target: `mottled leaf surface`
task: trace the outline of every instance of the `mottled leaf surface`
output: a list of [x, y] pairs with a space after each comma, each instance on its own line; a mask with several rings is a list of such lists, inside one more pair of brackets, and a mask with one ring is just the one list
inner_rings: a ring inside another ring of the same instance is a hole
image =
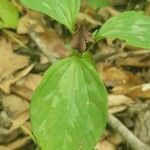
[[10, 1], [11, 0], [0, 0], [0, 28], [10, 28], [15, 29], [17, 26], [19, 18], [19, 14], [17, 10]]
[[80, 0], [20, 0], [25, 6], [32, 9], [46, 14], [59, 22], [63, 24], [72, 32], [74, 31], [74, 27], [76, 19], [77, 16], [80, 8]]
[[107, 117], [107, 94], [104, 86], [98, 75], [97, 71], [87, 62], [81, 58], [77, 56], [72, 56], [71, 58], [67, 58], [53, 65], [45, 74], [42, 82], [34, 93], [32, 98], [31, 107], [31, 121], [34, 134], [39, 144], [43, 150], [80, 150], [78, 149], [87, 150], [92, 150], [102, 134], [104, 129], [106, 125]]
[[94, 34], [94, 38], [97, 40], [99, 40], [106, 37], [114, 38], [118, 38], [124, 41], [129, 45], [144, 48], [150, 48], [150, 37], [149, 39], [150, 33], [150, 17], [143, 14], [143, 12], [128, 11], [128, 12], [121, 13], [118, 15], [112, 18], [105, 23], [104, 24], [101, 29], [95, 32]]

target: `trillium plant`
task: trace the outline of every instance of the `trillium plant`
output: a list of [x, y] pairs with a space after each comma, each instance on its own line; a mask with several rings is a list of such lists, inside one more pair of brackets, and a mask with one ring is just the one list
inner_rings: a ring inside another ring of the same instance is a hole
[[[76, 30], [76, 23], [80, 8], [80, 0], [20, 0], [23, 5], [31, 9], [44, 13], [65, 26], [70, 31], [73, 36], [74, 41], [73, 44], [74, 52], [69, 57], [59, 61], [50, 67], [43, 76], [43, 80], [33, 94], [30, 108], [31, 120], [34, 135], [42, 150], [92, 150], [102, 135], [107, 123], [108, 109], [108, 99], [106, 89], [94, 64], [94, 61], [90, 52], [86, 51], [85, 43], [79, 43], [79, 41], [83, 41], [89, 38], [89, 34], [84, 31], [84, 25]], [[119, 14], [113, 17], [101, 26], [102, 27], [92, 33], [92, 39], [95, 43], [105, 38], [117, 38], [124, 41], [129, 45], [130, 45], [142, 48], [150, 48], [150, 17], [144, 15], [144, 12], [127, 11]]]

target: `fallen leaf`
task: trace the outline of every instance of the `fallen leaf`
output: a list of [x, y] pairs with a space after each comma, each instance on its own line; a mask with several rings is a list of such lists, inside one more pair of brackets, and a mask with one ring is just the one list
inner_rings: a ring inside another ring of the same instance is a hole
[[129, 88], [127, 92], [126, 93], [127, 95], [134, 98], [138, 97], [143, 98], [150, 98], [150, 83], [146, 83], [148, 84], [143, 84], [139, 85]]
[[13, 125], [12, 126], [9, 130], [12, 131], [17, 129], [21, 127], [29, 118], [29, 113], [30, 112], [26, 111], [21, 114], [16, 118], [14, 119], [16, 120], [12, 120]]
[[108, 141], [106, 140], [104, 140], [102, 141], [96, 145], [95, 150], [116, 150], [116, 146]]
[[104, 66], [101, 71], [101, 73], [102, 77], [106, 84], [107, 86], [107, 84], [113, 86], [119, 85], [126, 84], [129, 79], [129, 77], [124, 71], [117, 69], [119, 68], [113, 67], [109, 67], [105, 66], [107, 67]]
[[44, 32], [45, 32], [45, 30], [42, 23], [43, 21], [43, 15], [39, 13], [31, 11], [27, 11], [26, 15], [24, 15], [24, 16], [20, 18], [18, 25], [17, 32], [19, 34], [27, 34], [32, 30], [39, 33]]
[[6, 144], [16, 139], [21, 132], [22, 131], [18, 128], [14, 130], [10, 130], [6, 129], [0, 127], [0, 134], [1, 132], [0, 137], [0, 145], [1, 143]]
[[12, 95], [9, 95], [3, 98], [2, 100], [2, 104], [5, 109], [5, 111], [6, 109], [8, 113], [9, 112], [13, 118], [17, 118], [16, 117], [29, 109], [29, 103], [25, 100], [24, 100], [21, 98], [15, 95], [11, 94]]
[[63, 40], [59, 37], [57, 32], [55, 32], [57, 31], [51, 28], [47, 28], [45, 33], [44, 34], [40, 34], [39, 37], [42, 43], [46, 46], [49, 51], [49, 52], [54, 53], [54, 57], [55, 56], [58, 58], [63, 58], [67, 56], [68, 56], [68, 51], [65, 47]]
[[124, 95], [110, 95], [108, 96], [109, 100], [109, 107], [121, 106], [122, 105], [129, 106], [129, 105], [134, 103], [134, 101], [130, 98]]
[[142, 68], [140, 67], [150, 67], [150, 61], [149, 50], [147, 50], [147, 54], [135, 56], [129, 57], [129, 56], [125, 58], [123, 58], [121, 57], [116, 60], [116, 63], [120, 65], [129, 66], [138, 67]]
[[5, 39], [7, 38], [0, 37], [0, 82], [4, 79], [9, 79], [12, 75], [12, 74], [18, 70], [23, 68], [27, 66], [29, 62], [29, 57], [21, 55], [20, 55], [13, 53], [12, 46], [10, 42]]
[[4, 79], [4, 80], [0, 82], [0, 89], [7, 94], [10, 94], [11, 90], [11, 85], [18, 81], [19, 80], [23, 77], [25, 76], [31, 71], [35, 64], [31, 64], [31, 65], [20, 71], [15, 74], [12, 74], [10, 78], [9, 76], [9, 79]]
[[9, 149], [5, 146], [0, 146], [0, 150], [11, 150]]
[[14, 150], [19, 149], [29, 142], [30, 141], [30, 137], [25, 137], [21, 138], [7, 145], [6, 148], [8, 150]]
[[29, 73], [31, 74], [28, 74], [28, 75], [17, 82], [16, 83], [12, 88], [12, 91], [17, 94], [26, 99], [29, 100], [31, 99], [32, 93], [36, 88], [40, 82], [42, 78], [42, 77], [41, 75], [33, 74]]
[[119, 112], [121, 112], [127, 108], [127, 106], [116, 106], [118, 107], [113, 107], [109, 109], [109, 113], [112, 114]]

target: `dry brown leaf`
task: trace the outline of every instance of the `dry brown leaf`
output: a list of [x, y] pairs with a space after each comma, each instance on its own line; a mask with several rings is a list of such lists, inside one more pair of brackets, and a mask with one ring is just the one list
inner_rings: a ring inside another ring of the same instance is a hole
[[[6, 146], [6, 150], [14, 150], [18, 149], [22, 147], [30, 141], [30, 137], [26, 137], [19, 139], [11, 143]], [[5, 150], [5, 149], [4, 148], [4, 150]]]
[[5, 146], [0, 146], [0, 150], [11, 150], [9, 149]]
[[40, 35], [39, 36], [39, 37], [41, 41], [47, 48], [52, 54], [53, 52], [55, 57], [56, 56], [58, 58], [63, 58], [67, 56], [68, 54], [68, 50], [65, 48], [63, 40], [59, 37], [56, 31], [57, 30], [55, 30], [51, 28], [47, 28], [45, 33]]
[[129, 105], [134, 103], [134, 101], [130, 98], [124, 95], [110, 95], [108, 96], [109, 100], [109, 107], [121, 106], [122, 105], [129, 106]]
[[124, 95], [109, 95], [109, 113], [114, 113], [119, 112], [124, 110], [129, 106], [135, 102], [130, 98]]
[[39, 33], [44, 32], [45, 30], [42, 23], [43, 21], [43, 15], [39, 13], [31, 11], [27, 11], [26, 15], [22, 17], [19, 21], [17, 31], [17, 33], [22, 34], [26, 34], [30, 32], [32, 30]]
[[30, 100], [32, 95], [32, 93], [38, 85], [40, 82], [42, 78], [42, 77], [41, 75], [33, 74], [29, 73], [31, 74], [29, 74], [25, 77], [23, 78], [19, 81], [12, 87], [12, 91], [17, 94], [28, 100]]
[[[132, 57], [128, 57], [124, 58], [121, 57], [116, 60], [116, 63], [120, 65], [130, 66], [139, 67], [150, 67], [150, 56], [148, 57], [146, 57], [150, 54], [148, 53], [146, 54], [148, 55], [141, 55]], [[149, 50], [147, 50], [148, 51], [149, 53]]]
[[8, 130], [12, 131], [21, 127], [29, 118], [29, 113], [30, 112], [26, 111], [20, 115], [14, 120], [12, 120], [13, 124], [12, 127]]
[[6, 129], [0, 127], [0, 143], [6, 144], [16, 139], [21, 132], [20, 133], [21, 130], [19, 128], [14, 130], [10, 130]]
[[107, 138], [108, 141], [116, 145], [118, 145], [123, 142], [123, 139], [118, 133], [114, 133], [113, 131], [113, 133], [109, 131], [109, 134]]
[[0, 89], [7, 94], [10, 94], [11, 90], [11, 85], [18, 81], [19, 80], [23, 77], [25, 76], [31, 71], [35, 64], [31, 64], [31, 65], [20, 71], [15, 74], [11, 75], [12, 76], [8, 79], [4, 79], [0, 84]]
[[134, 134], [144, 143], [150, 146], [150, 109], [144, 111], [141, 111], [139, 114], [136, 118], [134, 124], [135, 122], [134, 129]]
[[11, 43], [4, 38], [2, 37], [0, 37], [0, 83], [5, 77], [5, 79], [9, 79], [14, 72], [18, 70], [27, 66], [29, 62], [29, 57], [20, 55], [18, 55], [14, 53], [13, 52]]
[[116, 150], [116, 146], [108, 141], [106, 140], [102, 140], [101, 142], [96, 145], [95, 150]]
[[25, 100], [24, 100], [21, 98], [17, 96], [12, 94], [13, 95], [9, 95], [3, 98], [2, 100], [2, 104], [5, 109], [6, 110], [11, 113], [11, 115], [13, 118], [16, 117], [29, 109], [29, 103]]
[[109, 113], [112, 114], [119, 112], [121, 112], [127, 108], [127, 106], [118, 106], [110, 108], [109, 109]]
[[95, 150], [108, 150], [106, 149], [110, 150], [108, 149], [112, 150], [110, 149], [116, 150], [118, 145], [123, 142], [123, 138], [117, 133], [109, 131], [110, 130], [105, 130], [103, 138], [102, 137], [100, 141], [96, 146], [97, 149]]
[[128, 90], [131, 86], [132, 85], [126, 84], [124, 85], [118, 85], [114, 87], [113, 86], [112, 93], [115, 95], [125, 95]]
[[13, 123], [10, 129], [5, 129], [0, 127], [0, 134], [1, 132], [0, 137], [0, 143], [9, 143], [11, 141], [15, 140], [22, 131], [20, 127], [29, 119], [29, 112], [27, 111], [25, 112], [20, 115], [14, 120], [12, 120], [12, 124]]
[[115, 67], [104, 67], [101, 72], [102, 72], [101, 75], [102, 73], [102, 77], [106, 84], [113, 86], [119, 85], [126, 84], [129, 79], [129, 77], [126, 73], [121, 70], [120, 70]]
[[102, 78], [104, 81], [106, 85], [106, 86], [111, 87], [113, 88], [111, 90], [113, 94], [125, 95], [129, 88], [130, 88], [137, 85], [141, 84], [143, 82], [141, 78], [139, 77], [141, 76], [137, 76], [129, 72], [127, 72], [123, 70], [121, 70], [116, 67], [109, 65], [104, 65], [102, 68], [102, 65], [98, 64], [98, 70], [102, 70], [99, 72], [101, 72]]
[[100, 66], [101, 64], [98, 65], [98, 68], [100, 70], [101, 70], [102, 77], [106, 84], [113, 86], [121, 85], [122, 86], [127, 86], [125, 85], [131, 86], [136, 85], [142, 83], [141, 79], [138, 77], [132, 74], [133, 73], [126, 72], [123, 70], [121, 70], [115, 67], [111, 66], [104, 65], [103, 68]]
[[146, 83], [148, 84], [144, 84], [136, 86], [129, 88], [127, 92], [126, 93], [127, 95], [134, 98], [137, 97], [146, 98], [150, 98], [150, 83]]

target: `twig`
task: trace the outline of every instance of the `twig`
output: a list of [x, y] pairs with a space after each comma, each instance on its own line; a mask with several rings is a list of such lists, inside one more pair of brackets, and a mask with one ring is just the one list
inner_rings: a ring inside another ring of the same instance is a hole
[[16, 34], [12, 34], [14, 33], [8, 30], [3, 30], [4, 35], [5, 34], [14, 41], [24, 48], [24, 49], [29, 50], [31, 49], [28, 47], [18, 39], [15, 35]]
[[33, 31], [32, 30], [29, 34], [30, 37], [36, 44], [40, 49], [41, 51], [47, 58], [52, 64], [56, 62], [57, 61], [56, 56], [52, 51], [53, 50], [48, 49], [47, 47], [42, 41], [39, 37], [37, 33]]
[[126, 128], [115, 116], [111, 115], [109, 115], [108, 124], [123, 137], [130, 146], [135, 150], [150, 150], [150, 149], [147, 145], [143, 143], [135, 136], [134, 135], [131, 131]]

